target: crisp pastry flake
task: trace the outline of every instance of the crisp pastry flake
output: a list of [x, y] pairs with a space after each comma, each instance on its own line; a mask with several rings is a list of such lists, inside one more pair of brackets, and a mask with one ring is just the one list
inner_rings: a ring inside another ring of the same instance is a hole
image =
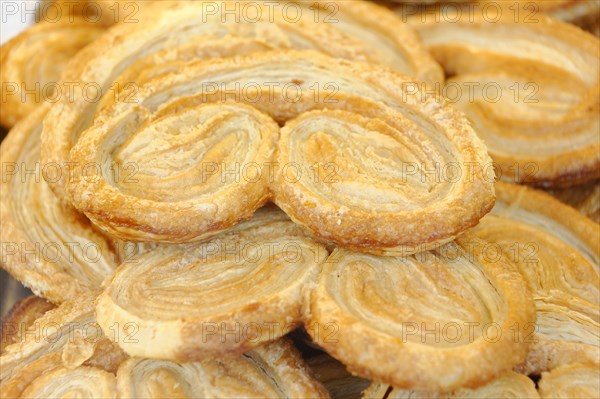
[[0, 109], [0, 124], [7, 128], [11, 127], [34, 111], [39, 104], [45, 102], [55, 102], [61, 97], [66, 95], [68, 87], [60, 84], [59, 78], [67, 63], [77, 52], [102, 34], [104, 30], [86, 22], [83, 18], [72, 18], [74, 20], [57, 22], [41, 21], [23, 32], [0, 47], [0, 81], [3, 92], [2, 105]]
[[433, 251], [405, 257], [380, 257], [338, 249], [326, 261], [316, 287], [310, 294], [310, 305], [306, 310], [306, 328], [315, 341], [334, 357], [340, 360], [355, 374], [401, 388], [448, 391], [462, 387], [477, 387], [490, 381], [525, 359], [529, 344], [520, 337], [534, 321], [534, 309], [526, 286], [514, 266], [500, 258], [491, 259], [485, 251], [486, 243], [467, 233], [460, 238]]
[[304, 235], [300, 227], [291, 222], [284, 213], [274, 207], [266, 207], [258, 211], [254, 218], [219, 236], [203, 243], [167, 246], [163, 245], [140, 255], [137, 262], [119, 268], [98, 301], [97, 310], [98, 322], [107, 333], [115, 325], [121, 329], [122, 335], [132, 335], [132, 339], [119, 340], [118, 343], [129, 355], [170, 360], [189, 361], [230, 353], [241, 353], [286, 334], [301, 324], [301, 310], [306, 289], [313, 284], [321, 264], [328, 255], [327, 250]]
[[170, 361], [135, 358], [129, 359], [122, 364], [117, 373], [118, 396], [124, 398], [163, 398], [167, 397], [188, 398], [315, 398], [329, 399], [328, 393], [321, 384], [314, 379], [297, 351], [288, 339], [283, 338], [241, 355], [232, 355], [186, 363], [178, 363]]
[[494, 23], [478, 14], [466, 15], [458, 21], [450, 21], [437, 14], [428, 14], [425, 22], [415, 21], [414, 26], [419, 32], [425, 44], [450, 76], [443, 90], [445, 97], [470, 118], [476, 131], [488, 147], [491, 156], [498, 165], [498, 179], [549, 187], [574, 185], [600, 177], [600, 114], [599, 109], [600, 43], [598, 38], [575, 27], [540, 14], [535, 16], [535, 23], [525, 21], [523, 13], [517, 23], [514, 16], [505, 14]]
[[527, 373], [538, 373], [569, 362], [598, 359], [600, 355], [600, 278], [599, 274], [600, 254], [600, 226], [547, 194], [530, 188], [500, 182], [496, 184], [498, 200], [491, 214], [487, 215], [472, 232], [495, 246], [497, 250], [507, 255], [517, 266], [533, 295], [537, 315], [536, 328], [528, 332], [533, 344], [526, 361], [519, 369]]
[[49, 188], [43, 176], [56, 178], [61, 169], [55, 165], [41, 164], [39, 160], [42, 121], [49, 105], [45, 104], [15, 126], [1, 144], [0, 155], [3, 165], [0, 186], [0, 217], [2, 221], [0, 232], [2, 244], [1, 266], [36, 294], [54, 303], [59, 303], [99, 289], [100, 285], [106, 276], [110, 275], [116, 266], [115, 244], [92, 226], [89, 220], [69, 206], [60, 202]]

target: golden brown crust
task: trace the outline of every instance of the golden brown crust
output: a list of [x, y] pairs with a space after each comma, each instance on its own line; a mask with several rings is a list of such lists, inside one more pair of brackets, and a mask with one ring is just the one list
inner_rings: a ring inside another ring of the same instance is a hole
[[495, 245], [498, 251], [505, 253], [516, 264], [533, 294], [537, 316], [536, 329], [528, 331], [528, 337], [535, 339], [525, 363], [518, 369], [527, 373], [544, 371], [569, 362], [597, 358], [600, 354], [599, 342], [600, 338], [599, 262], [600, 258], [600, 227], [574, 209], [561, 203], [546, 193], [525, 187], [504, 183], [496, 183], [498, 202], [490, 215], [486, 216], [473, 231], [485, 240]]
[[[490, 154], [498, 166], [500, 179], [549, 187], [574, 185], [600, 177], [599, 106], [600, 44], [597, 38], [577, 28], [541, 14], [535, 16], [536, 22], [527, 22], [525, 12], [518, 18], [507, 14], [493, 23], [479, 13], [465, 15], [458, 21], [450, 21], [437, 14], [427, 14], [425, 22], [417, 21], [413, 24], [434, 56], [452, 78], [447, 81], [443, 93], [473, 121], [475, 129], [489, 148]], [[435, 18], [441, 18], [441, 23], [435, 23]]]
[[205, 398], [243, 397], [248, 398], [330, 398], [324, 386], [315, 380], [299, 354], [288, 339], [283, 338], [242, 355], [219, 357], [191, 363], [176, 363], [169, 361], [133, 358], [123, 363], [117, 373], [119, 397], [128, 398], [136, 397], [153, 398], [175, 397], [184, 398], [200, 397]]
[[[313, 22], [315, 2], [301, 2], [301, 20], [290, 23], [277, 9], [270, 23], [268, 10], [262, 10], [263, 20], [255, 22], [242, 17], [240, 23], [222, 23], [222, 9], [210, 14], [203, 2], [182, 1], [178, 2], [160, 2], [139, 11], [139, 23], [117, 25], [92, 46], [77, 56], [65, 71], [65, 80], [77, 82], [94, 82], [105, 88], [112, 88], [102, 93], [105, 97], [114, 95], [116, 88], [110, 86], [127, 67], [166, 49], [172, 49], [173, 57], [161, 60], [173, 61], [180, 52], [179, 46], [188, 49], [198, 43], [199, 48], [208, 41], [219, 40], [225, 37], [253, 39], [256, 43], [271, 49], [308, 48], [316, 49], [333, 56], [356, 60], [381, 62], [392, 66], [403, 72], [432, 83], [443, 80], [442, 72], [422, 46], [416, 35], [409, 27], [402, 25], [392, 13], [367, 2], [328, 2], [322, 7], [339, 7], [336, 16], [340, 23]], [[69, 151], [81, 133], [91, 122], [98, 106], [102, 102], [88, 101], [83, 94], [77, 90], [72, 99], [61, 98], [49, 115], [45, 125], [43, 163], [56, 162], [60, 165], [67, 161]], [[50, 184], [60, 198], [65, 198], [65, 179]], [[244, 7], [246, 3], [240, 2], [238, 7]], [[330, 15], [322, 12], [321, 18]], [[215, 56], [222, 55], [217, 51]]]
[[40, 164], [39, 159], [40, 144], [39, 137], [42, 127], [42, 120], [48, 108], [46, 103], [14, 127], [3, 141], [0, 150], [3, 166], [0, 187], [0, 206], [2, 253], [1, 266], [36, 294], [54, 303], [76, 298], [80, 295], [98, 290], [104, 278], [111, 274], [116, 264], [112, 242], [93, 228], [89, 220], [69, 206], [61, 203], [53, 194], [44, 179], [43, 175], [56, 176], [57, 168]]
[[[466, 233], [454, 243], [446, 244], [435, 251], [403, 258], [379, 257], [341, 250], [336, 250], [326, 262], [316, 288], [311, 292], [310, 307], [306, 309], [307, 329], [314, 339], [332, 355], [346, 364], [351, 372], [401, 388], [413, 389], [450, 390], [460, 387], [477, 387], [500, 375], [525, 358], [529, 346], [522, 338], [529, 324], [534, 324], [534, 310], [526, 286], [516, 270], [503, 259], [488, 260], [485, 250], [485, 243]], [[497, 330], [493, 335], [490, 325]]]
[[39, 7], [38, 17], [41, 21], [46, 20], [56, 21], [55, 15], [59, 15], [61, 20], [69, 20], [74, 17], [82, 17], [87, 23], [102, 27], [108, 27], [118, 22], [127, 23], [135, 23], [139, 22], [137, 16], [141, 8], [151, 4], [153, 0], [65, 0], [44, 0]]
[[542, 373], [542, 377], [538, 384], [540, 396], [544, 399], [571, 398], [595, 398], [600, 397], [600, 366], [596, 363], [574, 363], [572, 364], [564, 365], [547, 372]]
[[26, 30], [0, 47], [0, 81], [3, 93], [2, 104], [0, 108], [0, 124], [6, 128], [10, 128], [34, 110], [42, 102], [55, 102], [64, 95], [67, 88], [59, 84], [60, 75], [71, 57], [103, 33], [103, 29], [92, 25], [76, 17], [73, 21], [63, 20], [58, 23], [43, 21]]
[[32, 295], [22, 299], [16, 303], [6, 315], [2, 319], [0, 327], [0, 356], [4, 353], [5, 347], [14, 343], [21, 342], [24, 338], [24, 332], [40, 317], [49, 310], [56, 307], [44, 299]]
[[137, 263], [121, 267], [98, 299], [97, 312], [98, 321], [107, 333], [115, 324], [125, 338], [117, 343], [130, 355], [180, 361], [189, 361], [230, 353], [241, 353], [286, 334], [301, 323], [301, 308], [306, 289], [313, 284], [321, 264], [328, 254], [325, 248], [306, 237], [300, 227], [291, 222], [284, 213], [274, 207], [262, 208], [251, 220], [239, 225], [231, 231], [204, 243], [173, 246], [160, 246], [141, 255]]
[[[172, 73], [157, 76], [138, 89], [135, 103], [117, 103], [101, 111], [70, 152], [70, 160], [75, 166], [95, 161], [104, 172], [113, 161], [119, 166], [131, 162], [139, 167], [132, 183], [121, 182], [106, 172], [90, 176], [78, 171], [67, 188], [74, 205], [103, 228], [124, 239], [178, 243], [205, 239], [247, 218], [268, 199], [267, 183], [274, 192], [275, 201], [296, 222], [305, 226], [316, 235], [346, 247], [379, 253], [411, 253], [454, 238], [457, 234], [476, 223], [493, 205], [491, 162], [484, 147], [461, 114], [417, 88], [414, 83], [384, 67], [332, 59], [315, 52], [267, 52], [244, 57], [193, 63]], [[281, 132], [276, 160], [270, 159], [278, 134], [276, 122], [255, 109], [265, 112], [280, 123], [288, 122]], [[284, 87], [294, 82], [301, 95], [290, 100]], [[166, 145], [174, 128], [185, 130], [184, 136]], [[332, 93], [307, 94], [315, 87], [334, 86]], [[248, 101], [245, 92], [235, 89], [252, 83], [253, 93]], [[209, 94], [202, 87], [208, 82], [221, 89]], [[257, 177], [244, 175], [248, 165], [256, 167]], [[361, 139], [365, 149], [342, 144]], [[217, 165], [221, 169], [207, 177], [206, 166]], [[168, 151], [168, 162], [149, 161]], [[250, 103], [252, 107], [235, 103], [205, 104], [224, 100]], [[328, 165], [337, 168], [330, 182], [325, 169]], [[230, 127], [243, 122], [245, 129], [239, 129], [235, 138]], [[223, 181], [223, 172], [232, 171], [236, 176]], [[291, 165], [297, 173], [297, 178], [287, 176]], [[363, 191], [362, 197], [355, 198], [355, 191]], [[268, 86], [251, 82], [270, 82]], [[400, 170], [410, 164], [412, 170]]]
[[539, 399], [540, 397], [532, 380], [526, 376], [512, 371], [509, 371], [486, 385], [474, 389], [462, 388], [452, 392], [444, 393], [432, 391], [410, 391], [394, 388], [384, 384], [374, 383], [363, 393], [362, 399], [473, 399]]
[[19, 397], [27, 387], [39, 377], [64, 367], [71, 369], [76, 368], [82, 365], [100, 368], [112, 373], [126, 357], [116, 345], [112, 344], [102, 332], [95, 320], [93, 297], [83, 295], [77, 301], [65, 302], [59, 307], [49, 311], [39, 318], [27, 332], [24, 340], [7, 347], [5, 352], [0, 358], [1, 367], [0, 372], [0, 394], [2, 398], [10, 398]]

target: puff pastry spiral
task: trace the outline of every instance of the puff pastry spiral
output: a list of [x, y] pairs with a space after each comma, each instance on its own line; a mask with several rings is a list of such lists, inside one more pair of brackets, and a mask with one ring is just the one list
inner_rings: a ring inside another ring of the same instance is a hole
[[313, 398], [329, 398], [327, 391], [314, 379], [290, 341], [285, 338], [238, 356], [229, 356], [188, 363], [177, 363], [169, 361], [133, 358], [123, 363], [117, 372], [118, 396], [124, 398], [138, 397], [153, 398], [175, 397], [180, 398]]
[[[450, 239], [477, 222], [493, 205], [493, 171], [486, 150], [461, 114], [431, 96], [402, 89], [415, 84], [383, 67], [329, 58], [318, 53], [290, 51], [195, 63], [149, 81], [138, 90], [136, 103], [117, 103], [101, 112], [71, 150], [70, 161], [77, 166], [91, 161], [101, 166], [96, 176], [77, 173], [67, 188], [75, 206], [105, 229], [122, 238], [145, 241], [187, 242], [206, 238], [248, 217], [270, 197], [269, 188], [274, 191], [275, 201], [296, 222], [306, 226], [316, 235], [344, 246], [374, 252], [410, 253]], [[115, 180], [108, 171], [111, 160], [117, 164], [134, 162], [139, 168], [131, 185]], [[222, 165], [223, 170], [207, 176], [206, 165]], [[289, 99], [285, 85], [293, 85], [300, 95]], [[206, 91], [206, 83], [222, 88], [213, 93]], [[316, 86], [333, 91], [316, 93], [310, 91]], [[285, 125], [280, 133], [273, 119]], [[250, 94], [237, 90], [241, 87], [251, 87]], [[159, 156], [165, 160], [145, 162]], [[271, 159], [277, 143], [278, 154]], [[270, 82], [268, 87], [259, 82]]]
[[48, 109], [48, 104], [42, 106], [13, 128], [0, 146], [0, 155], [3, 165], [0, 186], [0, 216], [2, 220], [1, 239], [1, 265], [13, 276], [38, 295], [56, 304], [96, 290], [105, 277], [112, 273], [117, 260], [113, 243], [94, 228], [86, 217], [75, 211], [72, 207], [62, 204], [49, 188], [43, 176], [55, 179], [61, 172], [55, 165], [41, 164], [39, 160], [42, 120]]
[[[120, 75], [138, 77], [141, 73], [127, 74], [128, 67], [138, 68], [139, 73], [157, 63], [161, 64], [195, 59], [199, 56], [219, 57], [233, 54], [229, 43], [223, 48], [214, 45], [212, 53], [203, 51], [211, 42], [224, 44], [230, 40], [241, 41], [258, 49], [315, 49], [332, 56], [361, 61], [371, 61], [389, 65], [402, 72], [433, 84], [443, 80], [441, 69], [423, 47], [414, 31], [404, 25], [390, 12], [367, 2], [293, 2], [299, 9], [299, 19], [290, 22], [279, 9], [274, 13], [266, 9], [258, 9], [260, 18], [250, 18], [239, 12], [227, 18], [225, 14], [226, 10], [218, 8], [209, 12], [205, 2], [174, 1], [170, 2], [156, 2], [151, 6], [143, 7], [138, 14], [139, 22], [134, 24], [117, 24], [100, 40], [76, 57], [64, 73], [64, 80], [86, 83], [94, 82], [102, 88], [101, 95], [103, 99], [113, 97], [129, 84], [135, 92], [135, 81], [121, 81]], [[61, 98], [49, 115], [45, 128], [43, 162], [56, 162], [61, 165], [67, 162], [69, 151], [83, 130], [88, 127], [102, 100], [90, 101], [82, 91], [76, 91], [70, 99]], [[65, 179], [50, 184], [58, 196], [65, 199]], [[322, 22], [329, 14], [325, 9], [332, 6], [336, 9], [334, 23]], [[236, 9], [246, 9], [248, 1], [234, 3]], [[251, 2], [250, 7], [261, 7], [261, 2]], [[216, 2], [217, 7], [225, 7], [225, 2]], [[131, 97], [120, 95], [119, 99], [126, 101]], [[315, 23], [315, 9], [320, 10]]]
[[[0, 358], [0, 394], [1, 398], [28, 397], [35, 396], [33, 392], [43, 392], [42, 387], [49, 384], [60, 390], [60, 386], [73, 379], [73, 389], [77, 391], [79, 375], [89, 375], [101, 384], [108, 383], [106, 374], [99, 370], [103, 370], [109, 373], [114, 373], [119, 365], [127, 356], [104, 335], [95, 320], [93, 297], [82, 296], [76, 301], [65, 302], [59, 307], [50, 311], [34, 322], [25, 335], [25, 339], [6, 348], [6, 352]], [[82, 365], [94, 370], [84, 369], [80, 373], [68, 371], [76, 369]], [[51, 375], [56, 376], [56, 382], [63, 382], [57, 385]], [[49, 395], [50, 398], [58, 395], [58, 390], [55, 395]], [[28, 386], [32, 390], [27, 392]]]
[[529, 346], [520, 336], [534, 320], [534, 309], [524, 283], [517, 271], [504, 261], [487, 259], [484, 250], [486, 244], [472, 236], [464, 235], [455, 242], [447, 244], [434, 251], [406, 257], [379, 257], [337, 249], [326, 262], [317, 286], [311, 293], [310, 306], [307, 312], [307, 330], [314, 340], [347, 366], [353, 373], [402, 388], [448, 391], [461, 387], [474, 387], [484, 384], [524, 359]]
[[[60, 85], [59, 78], [69, 59], [85, 46], [94, 40], [102, 33], [103, 29], [90, 24], [80, 18], [76, 18], [72, 21], [64, 20], [57, 22], [42, 21], [33, 26], [0, 47], [0, 83], [2, 87], [3, 96], [0, 111], [0, 124], [6, 128], [10, 128], [34, 110], [39, 103], [46, 102], [53, 103], [66, 94], [68, 87]], [[44, 56], [39, 56], [43, 52]]]
[[543, 371], [567, 363], [584, 359], [598, 359], [600, 336], [600, 282], [599, 271], [600, 249], [600, 227], [571, 208], [542, 192], [506, 183], [496, 183], [498, 202], [490, 215], [486, 216], [474, 230], [476, 234], [494, 245], [516, 263], [533, 294], [537, 314], [536, 329], [527, 333], [535, 342], [522, 369], [527, 373]]
[[120, 268], [98, 301], [97, 311], [98, 321], [105, 331], [117, 324], [124, 335], [130, 335], [132, 339], [117, 341], [129, 355], [172, 360], [187, 361], [220, 355], [227, 352], [240, 353], [284, 335], [300, 324], [305, 286], [311, 285], [328, 253], [325, 248], [309, 239], [279, 210], [274, 207], [262, 208], [250, 221], [241, 224], [230, 232], [203, 243], [174, 246], [160, 246], [141, 255], [138, 262]]
[[577, 28], [540, 14], [535, 14], [536, 22], [524, 21], [525, 15], [517, 23], [513, 15], [505, 15], [497, 21], [491, 23], [479, 14], [466, 16], [458, 21], [450, 21], [438, 15], [427, 15], [425, 23], [417, 21], [413, 24], [434, 56], [451, 76], [443, 91], [446, 97], [470, 117], [478, 134], [488, 146], [491, 156], [498, 165], [500, 179], [544, 186], [567, 186], [598, 178], [600, 174], [599, 111], [600, 44], [597, 38]]

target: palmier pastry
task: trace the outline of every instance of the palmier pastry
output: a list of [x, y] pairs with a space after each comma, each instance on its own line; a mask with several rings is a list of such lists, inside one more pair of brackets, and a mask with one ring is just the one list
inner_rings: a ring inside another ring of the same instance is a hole
[[574, 363], [558, 367], [548, 372], [544, 372], [539, 383], [539, 392], [542, 399], [554, 399], [561, 398], [569, 399], [576, 398], [595, 398], [600, 397], [600, 366], [596, 363], [583, 364], [579, 363]]
[[0, 80], [3, 96], [0, 111], [0, 124], [7, 128], [11, 128], [15, 124], [33, 111], [39, 103], [46, 102], [53, 103], [68, 95], [69, 87], [61, 84], [58, 80], [69, 59], [82, 48], [94, 40], [102, 33], [103, 29], [89, 24], [82, 19], [76, 18], [71, 21], [62, 21], [58, 23], [47, 21], [43, 21], [33, 26], [0, 47]]
[[441, 92], [471, 119], [478, 134], [488, 146], [491, 155], [498, 167], [497, 177], [502, 180], [536, 184], [542, 186], [567, 186], [598, 178], [600, 174], [600, 118], [599, 105], [600, 43], [597, 38], [577, 28], [540, 14], [535, 16], [537, 22], [515, 21], [514, 16], [504, 15], [495, 22], [478, 15], [465, 17], [457, 21], [449, 21], [435, 14], [428, 14], [425, 22], [418, 21], [414, 23], [426, 45], [451, 77]]
[[552, 197], [542, 192], [506, 183], [496, 183], [498, 201], [492, 213], [484, 218], [473, 231], [493, 246], [497, 252], [503, 252], [516, 264], [533, 294], [537, 313], [536, 328], [528, 331], [528, 340], [535, 342], [522, 369], [525, 373], [540, 372], [566, 363], [588, 359], [598, 359], [600, 336], [600, 281], [599, 272], [600, 246], [600, 226]]
[[[138, 90], [136, 103], [119, 102], [101, 112], [72, 149], [70, 159], [75, 166], [91, 162], [98, 166], [89, 173], [77, 171], [68, 189], [74, 205], [100, 226], [123, 239], [147, 241], [182, 242], [207, 238], [249, 216], [269, 198], [268, 185], [275, 193], [275, 201], [296, 222], [309, 228], [316, 235], [344, 246], [372, 252], [411, 253], [450, 239], [477, 222], [493, 205], [493, 170], [485, 149], [460, 113], [420, 91], [408, 90], [416, 85], [386, 68], [329, 58], [314, 52], [291, 51], [193, 63], [176, 72], [156, 77]], [[138, 167], [131, 183], [107, 173], [111, 163], [118, 165], [134, 164]], [[314, 96], [311, 87], [318, 86], [327, 91]], [[292, 85], [297, 95], [290, 99], [287, 86]], [[207, 84], [223, 88], [215, 92], [206, 89]], [[277, 159], [271, 159], [279, 135]], [[280, 132], [274, 120], [287, 125]], [[249, 91], [237, 91], [235, 87], [250, 87]], [[254, 81], [270, 82], [268, 87]]]
[[6, 315], [2, 318], [2, 322], [0, 328], [0, 355], [4, 353], [5, 347], [14, 343], [21, 342], [25, 337], [24, 333], [36, 320], [49, 310], [55, 308], [52, 304], [41, 298], [34, 296], [29, 296], [16, 303]]
[[97, 312], [98, 322], [107, 333], [113, 325], [121, 326], [122, 334], [135, 334], [135, 339], [117, 341], [129, 355], [171, 360], [188, 361], [229, 353], [241, 353], [268, 341], [272, 341], [294, 329], [301, 323], [301, 309], [305, 289], [313, 283], [322, 263], [327, 256], [326, 249], [304, 236], [300, 228], [289, 220], [284, 213], [274, 207], [260, 209], [253, 219], [238, 226], [230, 232], [203, 243], [174, 246], [162, 246], [141, 254], [137, 262], [120, 268], [98, 301]]
[[328, 394], [321, 384], [314, 380], [309, 370], [304, 363], [300, 355], [289, 340], [283, 339], [262, 346], [242, 355], [218, 357], [190, 363], [177, 363], [169, 361], [135, 358], [129, 359], [122, 364], [117, 373], [118, 398], [163, 398], [167, 397], [190, 398], [329, 398]]
[[[82, 296], [75, 301], [65, 302], [59, 307], [49, 311], [33, 323], [24, 335], [25, 339], [6, 348], [6, 352], [0, 358], [1, 367], [0, 374], [0, 394], [2, 398], [20, 397], [30, 384], [34, 383], [41, 375], [44, 381], [48, 381], [47, 375], [56, 372], [61, 375], [63, 368], [74, 369], [82, 365], [104, 370], [112, 374], [126, 357], [121, 350], [104, 336], [101, 329], [95, 321], [93, 297]], [[94, 371], [94, 375], [105, 375]], [[35, 386], [45, 385], [40, 383]]]
[[112, 243], [93, 227], [87, 219], [72, 208], [61, 204], [51, 191], [43, 177], [56, 178], [61, 169], [51, 164], [39, 164], [40, 138], [42, 120], [47, 110], [47, 104], [42, 106], [14, 127], [2, 143], [0, 151], [3, 166], [0, 187], [0, 205], [2, 253], [1, 266], [36, 294], [56, 303], [75, 298], [84, 293], [97, 290], [105, 277], [111, 273], [115, 266], [115, 256]]
[[[112, 97], [123, 90], [122, 85], [127, 85], [135, 93], [136, 82], [121, 82], [120, 75], [128, 76], [127, 67], [138, 68], [147, 61], [151, 64], [193, 59], [196, 53], [194, 47], [204, 48], [212, 41], [247, 39], [254, 42], [257, 48], [278, 49], [315, 49], [335, 57], [386, 64], [402, 72], [432, 84], [443, 80], [442, 71], [421, 44], [411, 28], [400, 23], [393, 13], [368, 2], [289, 2], [278, 4], [275, 10], [269, 10], [254, 2], [216, 3], [182, 1], [178, 2], [157, 2], [140, 10], [137, 16], [139, 23], [115, 25], [102, 39], [75, 58], [66, 70], [64, 77], [66, 81], [97, 84], [101, 89], [96, 97], [77, 89], [68, 99], [63, 97], [49, 115], [45, 125], [43, 163], [56, 162], [61, 165], [68, 161], [69, 150], [92, 121], [98, 105], [107, 97]], [[66, 198], [65, 191], [66, 179], [50, 183], [54, 192], [62, 199]], [[290, 19], [281, 11], [284, 6], [298, 11], [299, 19]], [[223, 54], [216, 47], [212, 57], [227, 55], [230, 50], [227, 46]], [[132, 101], [136, 98], [127, 94], [118, 98], [122, 101]], [[259, 7], [253, 14], [252, 7]]]
[[458, 389], [452, 392], [446, 393], [427, 391], [411, 391], [393, 388], [388, 385], [377, 383], [373, 383], [363, 394], [362, 399], [507, 399], [511, 398], [520, 399], [539, 399], [539, 395], [532, 380], [526, 376], [512, 371], [508, 371], [500, 377], [487, 384], [480, 387], [471, 389], [465, 388]]
[[380, 257], [337, 249], [325, 263], [316, 288], [311, 292], [310, 305], [306, 312], [307, 332], [334, 357], [342, 361], [355, 374], [401, 388], [449, 391], [462, 387], [477, 387], [493, 379], [523, 360], [529, 345], [520, 337], [534, 320], [534, 309], [526, 287], [517, 270], [501, 258], [490, 259], [485, 252], [486, 244], [473, 236], [466, 234], [455, 241], [430, 252], [426, 252], [408, 257]]

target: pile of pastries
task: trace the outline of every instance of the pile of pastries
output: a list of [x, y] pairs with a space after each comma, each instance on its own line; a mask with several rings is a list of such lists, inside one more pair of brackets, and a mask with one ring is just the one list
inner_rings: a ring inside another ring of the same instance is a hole
[[517, 2], [492, 15], [493, 2], [376, 3], [365, 1], [74, 1], [42, 1], [36, 24], [0, 47], [2, 95], [0, 122], [9, 132], [1, 145], [2, 179], [0, 183], [1, 267], [36, 294], [18, 303], [1, 323], [0, 397], [230, 398], [509, 398], [600, 397], [600, 40], [592, 34], [600, 9], [593, 1]]

